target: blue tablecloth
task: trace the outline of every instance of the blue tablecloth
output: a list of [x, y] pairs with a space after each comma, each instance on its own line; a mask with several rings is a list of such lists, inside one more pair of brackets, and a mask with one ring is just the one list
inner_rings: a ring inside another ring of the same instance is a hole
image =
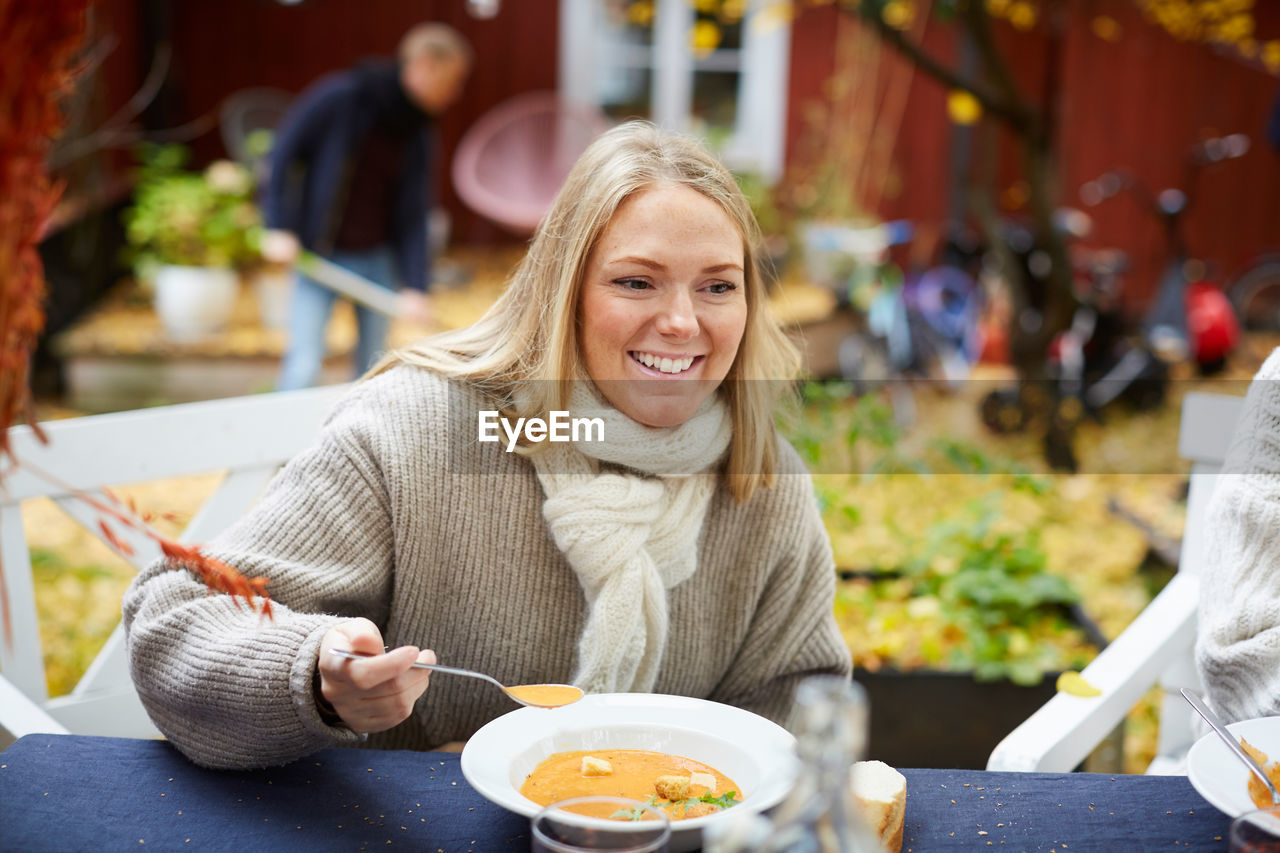
[[[196, 767], [165, 742], [77, 736], [32, 735], [0, 753], [0, 851], [204, 850], [306, 851], [413, 850], [484, 853], [529, 850], [527, 820], [484, 800], [464, 781], [456, 754], [329, 749], [284, 767], [257, 771], [213, 771]], [[1185, 777], [994, 773], [966, 770], [903, 769], [909, 786], [903, 851], [1127, 851], [1225, 851], [1228, 819], [1197, 794]]]

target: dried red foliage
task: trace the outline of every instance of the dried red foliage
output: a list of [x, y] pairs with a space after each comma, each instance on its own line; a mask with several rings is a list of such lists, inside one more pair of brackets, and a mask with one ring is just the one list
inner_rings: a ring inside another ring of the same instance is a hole
[[74, 488], [28, 462], [14, 460], [14, 464], [45, 480], [98, 511], [98, 527], [105, 541], [121, 554], [128, 556], [134, 554], [134, 548], [117, 530], [121, 527], [134, 531], [153, 541], [174, 568], [184, 568], [192, 572], [210, 591], [227, 594], [238, 604], [260, 613], [266, 619], [272, 619], [271, 601], [265, 589], [270, 579], [263, 577], [247, 578], [232, 566], [203, 552], [200, 546], [183, 544], [166, 537], [151, 527], [148, 521], [155, 515], [139, 509], [132, 498], [122, 499], [108, 489], [102, 489], [102, 499]]
[[[75, 58], [85, 37], [89, 0], [0, 0], [0, 29], [5, 47], [0, 52], [0, 460], [7, 460], [9, 470], [21, 462], [13, 457], [7, 429], [18, 422], [26, 422], [41, 435], [33, 413], [29, 382], [30, 358], [45, 321], [43, 306], [45, 283], [37, 247], [62, 190], [47, 172], [46, 159], [52, 140], [65, 126], [59, 102], [70, 90], [76, 74]], [[82, 496], [108, 517], [141, 531], [158, 543], [164, 553], [199, 576], [211, 591], [223, 592], [242, 599], [269, 619], [271, 612], [263, 578], [246, 579], [230, 566], [201, 554], [200, 549], [170, 541], [146, 526], [147, 517]], [[12, 617], [0, 564], [0, 623], [6, 643], [12, 643]], [[128, 548], [104, 518], [99, 525], [108, 542]]]
[[[69, 89], [73, 78], [71, 63], [84, 37], [88, 0], [0, 0], [0, 32], [5, 34], [5, 49], [0, 52], [0, 161], [0, 283], [0, 454], [11, 455], [7, 428], [20, 419], [35, 425], [29, 390], [30, 357], [45, 320], [43, 311], [44, 279], [36, 246], [60, 193], [44, 166], [50, 143], [63, 124], [58, 101]], [[11, 616], [3, 579], [0, 573], [0, 609], [6, 641], [12, 638]]]
[[[46, 170], [45, 162], [51, 141], [64, 125], [58, 102], [70, 90], [73, 77], [72, 62], [84, 38], [88, 0], [0, 0], [0, 32], [5, 33], [5, 49], [0, 54], [0, 157], [0, 275], [5, 276], [0, 292], [0, 427], [6, 428], [19, 419], [33, 422], [28, 382], [30, 355], [44, 324], [44, 278], [36, 246], [61, 192]], [[0, 452], [9, 452], [7, 432], [0, 434]]]
[[[103, 513], [98, 523], [105, 540], [126, 557], [134, 552], [132, 546], [118, 535], [111, 522], [123, 525], [140, 533], [154, 541], [175, 568], [187, 568], [212, 592], [226, 593], [238, 604], [242, 603], [269, 620], [272, 616], [271, 602], [266, 590], [269, 579], [262, 577], [247, 578], [233, 567], [204, 553], [199, 546], [181, 544], [158, 533], [147, 523], [152, 514], [139, 510], [132, 498], [122, 500], [105, 488], [106, 504], [89, 495], [73, 490], [68, 490]], [[47, 474], [40, 475], [52, 480]], [[27, 470], [33, 470], [28, 463]]]
[[233, 601], [243, 600], [246, 606], [259, 611], [264, 619], [272, 619], [272, 612], [270, 599], [265, 590], [268, 580], [264, 577], [247, 578], [233, 567], [202, 552], [196, 546], [185, 546], [168, 540], [159, 540], [163, 553], [177, 564], [194, 572], [211, 592], [220, 592], [230, 595]]

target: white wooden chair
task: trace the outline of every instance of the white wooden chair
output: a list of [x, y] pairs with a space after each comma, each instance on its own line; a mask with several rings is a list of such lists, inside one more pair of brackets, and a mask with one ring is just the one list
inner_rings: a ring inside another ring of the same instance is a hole
[[1190, 708], [1176, 690], [1181, 687], [1202, 690], [1194, 663], [1199, 568], [1202, 561], [1207, 506], [1242, 408], [1242, 397], [1192, 392], [1183, 398], [1178, 455], [1192, 462], [1184, 533], [1177, 573], [1136, 619], [1083, 670], [1084, 679], [1101, 690], [1101, 696], [1087, 698], [1058, 693], [1002, 740], [992, 753], [987, 764], [988, 770], [1066, 772], [1074, 769], [1122, 720], [1143, 695], [1157, 683], [1165, 691], [1160, 712], [1157, 754], [1147, 773], [1180, 773], [1185, 754], [1196, 736]]
[[[334, 385], [301, 391], [265, 394], [54, 421], [41, 425], [51, 441], [43, 446], [28, 427], [14, 427], [9, 434], [17, 458], [55, 476], [64, 486], [95, 494], [100, 488], [225, 470], [224, 480], [187, 525], [181, 541], [201, 544], [226, 527], [248, 508], [278, 467], [314, 440], [325, 415], [346, 386]], [[0, 748], [26, 733], [43, 732], [138, 737], [159, 737], [137, 697], [128, 672], [122, 627], [118, 625], [73, 691], [68, 696], [48, 698], [37, 619], [31, 563], [20, 510], [21, 500], [46, 496], [100, 539], [97, 513], [68, 492], [21, 467], [0, 485], [0, 554], [12, 629], [11, 642], [0, 630]], [[126, 537], [136, 550], [130, 561], [139, 569], [160, 554], [157, 547], [139, 536]]]

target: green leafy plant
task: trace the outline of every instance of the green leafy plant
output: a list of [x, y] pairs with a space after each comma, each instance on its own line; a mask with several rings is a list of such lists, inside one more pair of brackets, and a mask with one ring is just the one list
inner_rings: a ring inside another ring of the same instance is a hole
[[758, 171], [741, 171], [734, 174], [739, 186], [749, 203], [759, 225], [767, 240], [771, 238], [788, 240], [792, 237], [789, 218], [779, 206], [776, 186], [765, 179]]
[[[979, 680], [1007, 679], [1024, 685], [1038, 682], [1045, 673], [1084, 666], [1097, 652], [1078, 615], [1079, 592], [1067, 578], [1049, 571], [1042, 533], [1055, 517], [1044, 509], [1059, 500], [1054, 481], [957, 439], [942, 437], [919, 443], [895, 420], [894, 409], [877, 394], [854, 395], [848, 383], [812, 383], [803, 388], [801, 412], [783, 428], [814, 474], [817, 497], [843, 578], [839, 583], [835, 612], [858, 669], [937, 670], [970, 672]], [[920, 501], [923, 480], [935, 480], [929, 492], [954, 496], [936, 501]], [[873, 492], [882, 503], [905, 502], [891, 511], [866, 501]]]
[[126, 238], [131, 248], [131, 260], [140, 272], [161, 264], [193, 266], [246, 267], [258, 261], [262, 221], [253, 199], [254, 181], [246, 167], [228, 160], [215, 161], [201, 173], [185, 169], [190, 152], [183, 146], [148, 144], [141, 149], [141, 161], [132, 206], [125, 211]]
[[1072, 617], [1071, 606], [1079, 604], [1079, 594], [1068, 579], [1045, 570], [1045, 555], [1036, 530], [998, 530], [1002, 494], [997, 492], [971, 504], [963, 515], [936, 522], [899, 570], [841, 581], [835, 613], [860, 669], [933, 669], [970, 672], [979, 680], [1007, 679], [1020, 684], [1037, 684], [1046, 672], [1083, 667], [1097, 652], [1086, 630]]

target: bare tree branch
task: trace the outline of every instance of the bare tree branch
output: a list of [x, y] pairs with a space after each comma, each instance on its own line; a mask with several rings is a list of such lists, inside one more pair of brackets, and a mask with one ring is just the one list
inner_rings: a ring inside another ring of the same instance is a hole
[[1018, 118], [1011, 123], [1027, 132], [1034, 132], [1042, 120], [1035, 109], [1022, 96], [995, 42], [991, 31], [990, 20], [985, 3], [979, 2], [965, 3], [964, 18], [967, 30], [972, 38], [988, 76], [1003, 95], [1003, 101]]
[[1010, 105], [980, 82], [967, 80], [955, 70], [944, 65], [927, 52], [903, 32], [888, 25], [880, 14], [879, 4], [873, 0], [839, 0], [838, 7], [847, 13], [856, 16], [874, 29], [880, 38], [901, 53], [923, 71], [947, 87], [968, 92], [979, 102], [985, 112], [1002, 120], [1020, 130], [1030, 128], [1029, 117], [1023, 104], [1016, 102]]

